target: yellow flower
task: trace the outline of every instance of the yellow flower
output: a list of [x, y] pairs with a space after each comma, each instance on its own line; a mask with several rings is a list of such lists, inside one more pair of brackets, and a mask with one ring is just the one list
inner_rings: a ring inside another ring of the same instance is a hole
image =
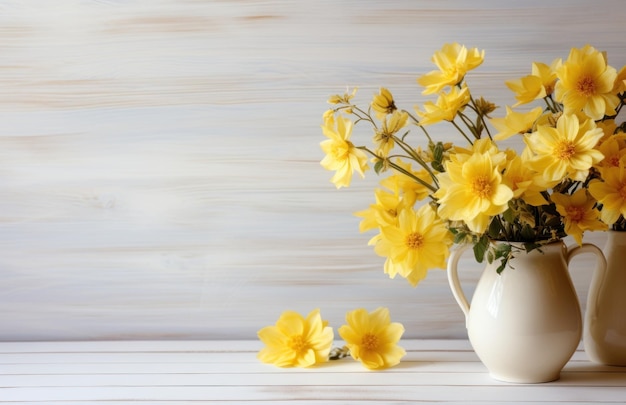
[[626, 90], [626, 66], [623, 66], [618, 73], [614, 84], [613, 93], [616, 94], [620, 94], [625, 92]]
[[603, 135], [603, 131], [590, 119], [580, 123], [576, 115], [563, 115], [558, 119], [556, 128], [549, 126], [538, 126], [537, 131], [525, 138], [527, 145], [535, 155], [531, 162], [535, 171], [543, 173], [545, 179], [549, 181], [561, 180], [567, 177], [577, 181], [584, 181], [591, 167], [603, 159], [603, 154], [594, 148]]
[[597, 164], [596, 167], [602, 174], [607, 168], [618, 167], [626, 164], [626, 145], [624, 145], [624, 136], [612, 135], [603, 142], [596, 148], [604, 155], [604, 159]]
[[603, 173], [603, 181], [597, 180], [593, 180], [589, 185], [589, 193], [602, 205], [601, 218], [604, 223], [611, 225], [617, 221], [621, 215], [626, 215], [626, 170], [622, 164], [618, 167], [607, 168]]
[[[354, 213], [355, 216], [363, 218], [359, 226], [360, 232], [365, 232], [374, 229], [379, 229], [388, 226], [398, 226], [398, 214], [405, 206], [405, 202], [399, 194], [398, 189], [393, 192], [389, 192], [381, 189], [375, 189], [375, 204], [371, 204], [368, 209]], [[376, 244], [382, 235], [378, 234], [370, 240], [368, 244], [372, 245]]]
[[528, 75], [521, 78], [504, 82], [506, 86], [515, 93], [515, 98], [519, 101], [514, 106], [514, 107], [532, 102], [532, 101], [546, 97], [546, 90], [543, 85], [541, 78], [533, 75]]
[[445, 86], [454, 86], [460, 83], [467, 72], [479, 66], [484, 61], [484, 50], [480, 53], [476, 47], [469, 50], [464, 46], [462, 46], [457, 43], [445, 44], [441, 50], [434, 53], [432, 60], [439, 70], [434, 70], [422, 76], [417, 80], [419, 84], [426, 87], [422, 94], [432, 94], [439, 93]]
[[490, 153], [474, 153], [466, 161], [458, 161], [450, 160], [446, 165], [447, 172], [438, 174], [440, 188], [435, 194], [439, 204], [438, 213], [441, 218], [457, 221], [464, 221], [472, 232], [481, 233], [485, 230], [492, 216], [504, 212], [507, 208], [508, 201], [513, 198], [513, 192], [510, 187], [503, 183], [501, 174], [494, 162]]
[[[412, 206], [417, 201], [421, 201], [429, 196], [430, 191], [427, 187], [405, 174], [396, 171], [396, 173], [382, 180], [380, 184], [391, 190], [399, 190], [406, 201], [406, 206]], [[397, 159], [394, 163], [405, 171], [420, 179], [427, 184], [432, 184], [432, 179], [429, 173], [424, 169], [416, 171], [412, 169], [412, 165], [401, 160]]]
[[523, 113], [514, 112], [509, 106], [506, 106], [506, 114], [505, 118], [492, 118], [490, 121], [495, 128], [499, 131], [494, 137], [495, 140], [503, 140], [517, 134], [524, 134], [530, 132], [538, 118], [540, 117], [543, 111], [541, 107], [537, 107], [530, 111]]
[[610, 116], [616, 114], [615, 109], [619, 102], [619, 98], [612, 93], [617, 75], [616, 69], [608, 65], [605, 54], [588, 45], [580, 49], [572, 48], [568, 58], [557, 70], [558, 80], [555, 91], [556, 100], [563, 103], [565, 113], [574, 113], [581, 110], [588, 116], [594, 120], [600, 120], [605, 115]]
[[548, 202], [541, 193], [549, 188], [542, 176], [530, 168], [526, 160], [521, 156], [516, 156], [508, 162], [502, 178], [504, 183], [513, 191], [513, 197], [523, 199], [528, 205], [537, 206], [547, 204]]
[[393, 148], [395, 143], [393, 137], [397, 132], [405, 126], [409, 115], [405, 112], [396, 110], [389, 115], [386, 115], [383, 119], [382, 128], [376, 131], [374, 137], [374, 142], [377, 146], [377, 154], [386, 157]]
[[321, 148], [326, 154], [320, 164], [327, 170], [336, 170], [336, 174], [330, 180], [339, 188], [343, 186], [349, 186], [352, 176], [352, 172], [357, 171], [364, 178], [364, 171], [368, 169], [367, 162], [367, 157], [363, 151], [357, 148], [349, 141], [353, 127], [353, 123], [347, 118], [339, 116], [335, 124], [334, 118], [326, 118], [322, 127], [323, 134], [330, 139], [325, 140], [320, 143]]
[[372, 109], [376, 112], [376, 117], [382, 121], [387, 114], [390, 114], [397, 110], [393, 97], [391, 93], [388, 89], [384, 88], [380, 88], [379, 94], [374, 95], [371, 105]]
[[416, 112], [421, 118], [419, 122], [422, 125], [431, 125], [439, 122], [443, 120], [448, 121], [453, 121], [457, 113], [462, 110], [470, 101], [470, 95], [469, 90], [465, 85], [461, 90], [457, 87], [452, 87], [449, 93], [441, 92], [435, 104], [429, 101], [425, 102], [423, 106], [425, 111], [421, 111], [416, 108]]
[[405, 207], [399, 214], [397, 226], [389, 226], [381, 228], [381, 238], [375, 246], [376, 253], [387, 258], [384, 268], [386, 273], [392, 278], [399, 274], [406, 279], [414, 288], [421, 280], [425, 278], [428, 270], [434, 268], [445, 268], [448, 254], [448, 250], [452, 243], [452, 235], [441, 220], [437, 217], [433, 209], [428, 205], [424, 205], [415, 212], [411, 207]]
[[349, 349], [352, 357], [360, 362], [369, 369], [383, 369], [397, 365], [406, 353], [404, 349], [397, 344], [405, 330], [401, 323], [392, 323], [388, 309], [381, 307], [370, 313], [362, 308], [347, 313], [346, 318], [347, 325], [343, 325], [337, 330]]
[[258, 337], [266, 346], [260, 350], [257, 357], [263, 362], [273, 364], [280, 367], [306, 367], [327, 361], [334, 337], [332, 328], [327, 326], [327, 322], [322, 320], [319, 310], [315, 309], [304, 319], [299, 313], [292, 311], [286, 311], [282, 313], [275, 326], [267, 326], [258, 331]]
[[582, 245], [583, 232], [587, 230], [592, 231], [601, 231], [607, 229], [607, 225], [601, 222], [599, 218], [599, 213], [594, 207], [596, 201], [588, 196], [586, 190], [584, 188], [577, 190], [573, 195], [567, 195], [559, 193], [554, 193], [551, 197], [563, 219], [565, 226], [565, 231], [568, 235], [573, 237], [578, 244]]
[[351, 100], [355, 95], [357, 91], [358, 87], [355, 87], [350, 95], [347, 91], [342, 95], [335, 95], [331, 96], [328, 100], [328, 103], [333, 105], [342, 103], [345, 104], [350, 104]]

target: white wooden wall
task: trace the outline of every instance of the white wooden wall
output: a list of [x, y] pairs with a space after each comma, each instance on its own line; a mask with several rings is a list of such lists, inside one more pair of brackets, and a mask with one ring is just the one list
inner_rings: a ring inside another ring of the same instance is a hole
[[[475, 95], [482, 94], [502, 107], [514, 101], [502, 82], [527, 74], [533, 61], [549, 62], [586, 43], [609, 52], [609, 63], [618, 68], [626, 64], [624, 28], [626, 11], [622, 0], [570, 1], [358, 1], [63, 0], [43, 1], [0, 1], [0, 340], [83, 339], [194, 339], [253, 338], [260, 327], [273, 323], [285, 308], [306, 312], [318, 306], [333, 326], [340, 327], [346, 311], [359, 307], [389, 306], [393, 319], [405, 323], [407, 337], [466, 337], [462, 316], [448, 289], [444, 272], [434, 272], [415, 289], [402, 279], [390, 280], [382, 273], [382, 262], [366, 244], [371, 235], [360, 235], [354, 213], [372, 203], [375, 174], [338, 192], [329, 181], [331, 174], [320, 167], [321, 118], [328, 96], [356, 85], [364, 103], [382, 85], [389, 87], [406, 109], [425, 100], [414, 79], [431, 68], [429, 56], [445, 42], [456, 41], [486, 50], [486, 63], [468, 78]], [[572, 270], [583, 304], [591, 263]], [[469, 294], [481, 269], [469, 259], [463, 272]], [[369, 131], [359, 139], [370, 141]]]

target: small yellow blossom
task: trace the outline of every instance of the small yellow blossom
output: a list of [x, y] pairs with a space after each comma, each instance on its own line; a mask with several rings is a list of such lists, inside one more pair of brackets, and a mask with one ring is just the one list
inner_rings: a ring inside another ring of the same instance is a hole
[[543, 85], [541, 78], [533, 75], [528, 75], [518, 79], [505, 81], [506, 86], [515, 93], [515, 98], [519, 101], [513, 106], [515, 107], [532, 102], [532, 101], [546, 97], [546, 90]]
[[618, 220], [620, 216], [626, 216], [626, 170], [622, 164], [618, 167], [612, 167], [603, 171], [603, 181], [599, 180], [593, 180], [589, 185], [589, 193], [602, 205], [601, 216], [602, 221], [608, 225], [612, 225]]
[[356, 171], [364, 178], [364, 172], [368, 169], [367, 162], [367, 157], [363, 151], [355, 147], [349, 140], [353, 129], [353, 123], [347, 117], [337, 117], [336, 124], [334, 118], [326, 118], [322, 126], [322, 130], [325, 136], [330, 138], [319, 143], [326, 155], [321, 162], [324, 169], [337, 171], [331, 180], [338, 188], [350, 185], [353, 172]]
[[450, 160], [446, 165], [447, 172], [438, 174], [440, 189], [434, 194], [439, 204], [438, 213], [441, 218], [456, 221], [464, 221], [472, 232], [483, 233], [488, 226], [491, 216], [499, 214], [506, 210], [508, 201], [512, 199], [514, 194], [510, 187], [503, 183], [501, 174], [497, 167], [492, 160], [490, 153], [474, 153], [467, 160], [457, 162]]
[[356, 87], [355, 87], [350, 95], [347, 91], [342, 95], [333, 95], [328, 99], [328, 103], [333, 105], [338, 104], [349, 104], [351, 103], [351, 99], [355, 96], [358, 88]]
[[594, 207], [596, 202], [593, 198], [589, 198], [585, 189], [580, 189], [571, 195], [567, 195], [559, 193], [554, 193], [551, 198], [562, 217], [565, 225], [565, 231], [568, 235], [573, 237], [578, 244], [582, 245], [583, 232], [588, 230], [591, 231], [602, 231], [607, 229], [607, 225], [599, 220], [599, 212]]
[[306, 318], [294, 311], [284, 311], [274, 326], [267, 326], [258, 331], [258, 337], [266, 346], [258, 352], [258, 359], [265, 363], [269, 363], [281, 367], [307, 367], [327, 361], [334, 337], [332, 328], [327, 326], [327, 322], [322, 320], [319, 310], [315, 309], [309, 313]]
[[607, 64], [606, 55], [587, 45], [580, 49], [572, 48], [568, 58], [557, 70], [558, 79], [555, 91], [556, 100], [563, 103], [565, 113], [573, 113], [582, 110], [593, 120], [601, 120], [605, 115], [610, 116], [616, 114], [615, 110], [620, 100], [613, 92], [614, 85], [618, 74], [615, 69]]
[[[388, 226], [398, 226], [398, 216], [401, 211], [406, 205], [405, 201], [399, 193], [398, 187], [392, 192], [381, 189], [375, 189], [375, 203], [370, 205], [368, 209], [354, 213], [355, 216], [363, 218], [359, 226], [360, 232], [365, 232], [374, 229], [379, 229]], [[382, 236], [378, 234], [370, 240], [369, 244], [374, 245]]]
[[390, 150], [394, 148], [395, 143], [393, 138], [396, 133], [406, 126], [408, 115], [406, 112], [396, 110], [392, 113], [384, 117], [383, 120], [382, 128], [376, 131], [374, 137], [374, 143], [378, 146], [376, 151], [379, 156], [388, 157]]
[[390, 114], [397, 110], [395, 104], [394, 99], [390, 91], [385, 88], [381, 88], [378, 94], [375, 94], [371, 103], [372, 108], [376, 113], [377, 118], [382, 121], [387, 114]]
[[541, 107], [537, 107], [528, 112], [522, 113], [515, 112], [508, 106], [506, 106], [506, 116], [503, 118], [492, 118], [490, 121], [494, 127], [499, 131], [494, 137], [495, 140], [503, 140], [517, 134], [524, 134], [530, 132], [538, 118], [541, 116], [543, 110]]
[[366, 368], [376, 370], [391, 367], [400, 363], [401, 359], [406, 353], [404, 349], [398, 345], [404, 331], [403, 325], [396, 322], [392, 323], [388, 308], [380, 307], [370, 313], [362, 308], [348, 312], [346, 316], [347, 325], [342, 325], [338, 331], [354, 359], [360, 361]]
[[381, 238], [375, 246], [376, 253], [387, 258], [384, 268], [386, 274], [393, 278], [398, 274], [405, 278], [414, 287], [425, 277], [429, 269], [446, 268], [446, 262], [452, 242], [452, 235], [443, 222], [436, 215], [433, 209], [428, 205], [423, 205], [416, 212], [410, 207], [406, 207], [400, 212], [397, 226], [389, 226], [381, 228]]
[[457, 87], [452, 87], [448, 93], [441, 92], [436, 102], [435, 103], [428, 101], [423, 104], [424, 111], [421, 111], [416, 108], [417, 115], [421, 117], [420, 122], [421, 125], [431, 125], [444, 120], [447, 121], [453, 121], [458, 112], [463, 110], [463, 109], [470, 101], [470, 96], [469, 89], [464, 86], [461, 90]]
[[616, 94], [620, 94], [626, 92], [626, 66], [623, 66], [618, 73], [614, 84], [613, 93]]
[[546, 181], [556, 181], [568, 177], [573, 180], [584, 181], [591, 167], [603, 159], [603, 154], [594, 148], [603, 135], [603, 131], [591, 120], [587, 120], [581, 123], [576, 115], [563, 115], [558, 119], [556, 128], [548, 126], [538, 126], [537, 131], [525, 138], [526, 143], [535, 156], [531, 162], [535, 171], [542, 173]]
[[604, 155], [604, 159], [599, 162], [596, 167], [600, 171], [601, 175], [606, 169], [626, 165], [626, 146], [624, 140], [624, 136], [612, 135], [599, 145], [597, 149]]
[[425, 95], [439, 93], [445, 86], [454, 86], [460, 83], [467, 72], [481, 65], [484, 59], [484, 50], [481, 52], [476, 48], [469, 49], [457, 43], [449, 43], [443, 45], [442, 49], [434, 53], [432, 60], [439, 70], [434, 70], [418, 78], [418, 83], [426, 89], [421, 93]]

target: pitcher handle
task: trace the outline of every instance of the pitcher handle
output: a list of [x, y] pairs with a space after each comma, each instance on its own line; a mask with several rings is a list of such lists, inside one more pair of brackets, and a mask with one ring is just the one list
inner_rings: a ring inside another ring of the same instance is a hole
[[[573, 257], [585, 253], [592, 253], [598, 258], [598, 264], [596, 268], [595, 273], [590, 286], [587, 306], [593, 306], [597, 312], [598, 305], [596, 301], [600, 298], [597, 294], [593, 298], [591, 292], [599, 290], [599, 285], [604, 280], [607, 264], [606, 258], [602, 250], [595, 245], [590, 243], [584, 243], [581, 245], [571, 245], [567, 247], [567, 251], [566, 260], [568, 265]], [[594, 299], [596, 302], [590, 302]]]
[[470, 304], [462, 289], [458, 275], [458, 263], [462, 255], [468, 248], [471, 244], [465, 244], [456, 249], [452, 250], [450, 254], [447, 266], [447, 277], [451, 290], [456, 301], [464, 314], [467, 326]]

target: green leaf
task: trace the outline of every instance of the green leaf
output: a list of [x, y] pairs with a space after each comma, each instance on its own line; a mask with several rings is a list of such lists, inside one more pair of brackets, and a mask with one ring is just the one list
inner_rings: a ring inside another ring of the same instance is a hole
[[508, 262], [508, 259], [504, 258], [501, 261], [501, 263], [496, 270], [497, 274], [501, 274], [504, 269], [506, 266]]
[[501, 222], [500, 222], [499, 218], [495, 217], [494, 217], [489, 225], [488, 234], [492, 239], [498, 239], [502, 230]]
[[384, 161], [380, 160], [376, 162], [374, 166], [374, 169], [377, 174], [380, 174], [380, 172], [383, 167], [383, 162]]
[[465, 241], [466, 237], [467, 237], [467, 233], [463, 232], [459, 232], [454, 235], [454, 242], [455, 244], [459, 244]]
[[523, 239], [526, 240], [534, 240], [536, 235], [536, 234], [533, 228], [527, 224], [522, 227], [521, 234]]
[[478, 263], [482, 263], [489, 246], [489, 240], [487, 236], [488, 235], [483, 235], [477, 242], [474, 246], [473, 249], [474, 254], [475, 258]]

